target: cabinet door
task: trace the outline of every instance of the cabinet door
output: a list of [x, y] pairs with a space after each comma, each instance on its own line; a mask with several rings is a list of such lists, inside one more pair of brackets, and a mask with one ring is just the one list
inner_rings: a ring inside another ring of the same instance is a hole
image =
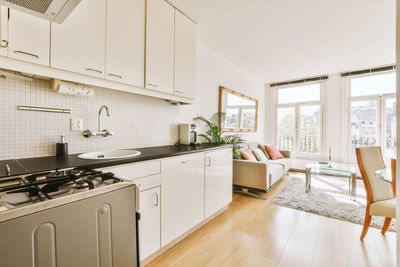
[[4, 7], [5, 6], [0, 6], [0, 56], [7, 56], [8, 54], [8, 8]]
[[199, 223], [204, 219], [204, 153], [200, 153], [162, 160], [161, 165], [161, 201], [162, 205], [161, 214], [161, 245], [164, 246], [178, 237]]
[[139, 225], [140, 259], [143, 260], [144, 259], [159, 249], [160, 249], [160, 187], [158, 187], [140, 192], [140, 218]]
[[174, 94], [189, 98], [194, 98], [196, 89], [196, 47], [197, 43], [196, 32], [196, 24], [176, 9], [175, 12], [175, 51]]
[[144, 87], [144, 60], [145, 28], [145, 0], [109, 0], [107, 3], [107, 16], [106, 59], [106, 78], [112, 80], [142, 87]]
[[17, 11], [13, 9], [10, 9], [9, 27], [8, 31], [9, 37], [9, 44], [8, 57], [42, 65], [49, 66], [50, 40], [50, 22], [40, 18]]
[[207, 218], [212, 215], [219, 210], [229, 204], [232, 200], [232, 149], [224, 149], [211, 152], [205, 153], [205, 217]]
[[173, 94], [174, 63], [174, 8], [165, 1], [163, 0], [147, 0], [146, 33], [146, 88]]
[[73, 12], [70, 14], [62, 24], [52, 23], [51, 30], [51, 67], [57, 68], [98, 77], [104, 77], [105, 67], [105, 35], [106, 13], [106, 0], [86, 0], [80, 2]]

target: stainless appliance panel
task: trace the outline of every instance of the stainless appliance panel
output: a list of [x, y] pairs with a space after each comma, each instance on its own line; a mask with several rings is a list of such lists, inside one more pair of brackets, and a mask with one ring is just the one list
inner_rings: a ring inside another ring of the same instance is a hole
[[129, 186], [124, 188], [52, 208], [0, 223], [0, 267], [7, 267], [12, 266], [43, 267], [54, 266], [54, 260], [57, 267], [106, 266], [122, 267], [137, 266], [136, 231], [135, 186]]

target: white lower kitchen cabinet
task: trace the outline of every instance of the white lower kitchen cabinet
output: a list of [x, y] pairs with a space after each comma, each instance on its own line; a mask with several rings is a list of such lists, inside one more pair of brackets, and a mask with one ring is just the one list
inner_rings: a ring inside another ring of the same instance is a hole
[[223, 149], [205, 153], [205, 217], [206, 219], [215, 213], [229, 204], [232, 200], [232, 148], [226, 148], [228, 149]]
[[139, 232], [139, 239], [140, 259], [142, 260], [150, 255], [160, 249], [160, 215], [161, 210], [160, 195], [160, 186], [140, 192], [140, 209]]
[[204, 153], [198, 153], [161, 160], [161, 201], [162, 205], [161, 214], [161, 246], [164, 246], [204, 220]]

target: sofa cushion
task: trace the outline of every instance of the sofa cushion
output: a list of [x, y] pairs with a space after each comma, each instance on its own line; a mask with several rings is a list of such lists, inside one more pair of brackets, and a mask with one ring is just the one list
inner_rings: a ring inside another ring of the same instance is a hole
[[267, 158], [268, 159], [270, 160], [271, 158], [267, 151], [266, 150], [265, 145], [259, 144], [258, 147], [263, 151]]
[[276, 146], [272, 145], [266, 145], [265, 148], [266, 150], [270, 156], [272, 160], [280, 159], [284, 158], [284, 157], [277, 148]]
[[284, 158], [282, 159], [272, 160], [268, 162], [273, 163], [282, 164], [280, 165], [284, 166], [284, 169], [286, 173], [289, 170], [290, 166], [290, 159], [288, 158]]
[[270, 187], [274, 184], [285, 174], [284, 170], [284, 166], [280, 164], [271, 164], [269, 163], [267, 167], [268, 171], [268, 187]]
[[241, 155], [242, 155], [245, 160], [252, 160], [257, 161], [256, 157], [254, 155], [250, 149], [246, 149], [244, 150], [240, 150]]
[[255, 156], [256, 157], [258, 161], [267, 161], [268, 159], [265, 154], [261, 149], [257, 148], [258, 149], [253, 149], [252, 151]]

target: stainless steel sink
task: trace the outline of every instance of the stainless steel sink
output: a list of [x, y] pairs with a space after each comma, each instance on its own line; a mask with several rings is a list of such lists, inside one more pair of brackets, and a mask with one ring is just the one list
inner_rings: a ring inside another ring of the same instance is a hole
[[140, 151], [125, 149], [118, 149], [120, 150], [101, 151], [97, 152], [93, 152], [83, 153], [77, 156], [80, 158], [83, 159], [101, 160], [102, 159], [118, 159], [135, 157], [140, 155], [141, 153]]

